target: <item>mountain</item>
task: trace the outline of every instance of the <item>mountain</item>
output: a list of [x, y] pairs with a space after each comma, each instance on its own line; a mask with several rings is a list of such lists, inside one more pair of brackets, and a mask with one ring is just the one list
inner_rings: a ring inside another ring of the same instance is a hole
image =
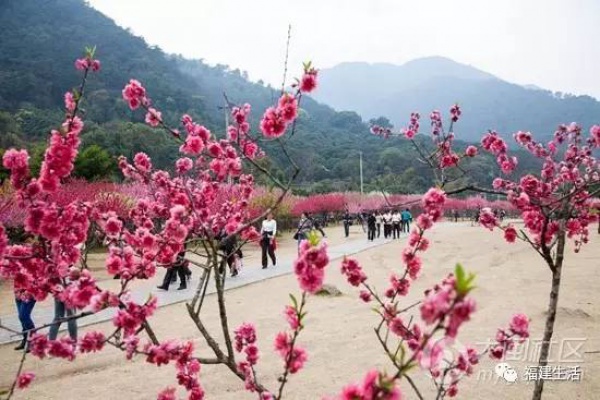
[[[81, 55], [85, 46], [95, 46], [103, 68], [90, 79], [84, 104], [86, 127], [82, 135], [84, 146], [83, 154], [93, 155], [100, 166], [107, 157], [130, 156], [139, 151], [148, 152], [157, 167], [170, 168], [178, 155], [178, 144], [164, 134], [143, 124], [143, 113], [131, 112], [120, 96], [122, 88], [133, 77], [143, 83], [166, 122], [175, 125], [183, 113], [188, 113], [218, 135], [223, 135], [225, 119], [223, 92], [234, 103], [250, 103], [253, 108], [252, 119], [255, 132], [264, 109], [273, 104], [279, 96], [278, 91], [260, 84], [249, 82], [241, 70], [224, 65], [209, 66], [200, 60], [189, 60], [179, 56], [167, 54], [157, 47], [150, 47], [143, 39], [120, 27], [112, 20], [80, 0], [2, 0], [0, 11], [0, 139], [0, 149], [25, 146], [32, 150], [32, 165], [38, 166], [49, 130], [62, 122], [63, 93], [78, 84], [78, 76], [72, 62]], [[370, 134], [369, 128], [354, 111], [337, 111], [308, 97], [302, 100], [302, 110], [294, 137], [286, 137], [288, 151], [302, 169], [296, 191], [358, 190], [359, 186], [359, 152], [363, 157], [365, 190], [375, 190], [383, 186], [387, 191], [406, 193], [422, 192], [432, 185], [432, 173], [426, 165], [415, 161], [415, 154], [409, 142], [396, 140], [385, 141]], [[290, 168], [281, 149], [274, 145], [266, 144], [269, 157], [263, 163], [281, 177]], [[489, 184], [490, 178], [498, 172], [491, 158], [483, 158], [473, 162], [473, 180], [480, 184]], [[423, 75], [424, 67], [412, 66], [412, 81], [418, 79], [427, 82], [428, 73]], [[452, 73], [466, 77], [473, 74], [472, 69], [457, 66]], [[488, 74], [475, 72], [476, 79], [490, 81]], [[431, 59], [431, 69], [443, 60]], [[428, 145], [431, 141], [424, 137], [419, 139]], [[392, 71], [397, 67], [381, 66]], [[526, 163], [521, 165], [524, 172], [528, 168]], [[325, 72], [325, 83], [331, 74]], [[114, 171], [99, 171], [109, 175]], [[115, 172], [113, 178], [118, 180], [119, 174]], [[359, 86], [365, 88], [367, 80]], [[87, 160], [86, 165], [96, 164]]]
[[315, 98], [339, 110], [354, 110], [366, 119], [384, 116], [391, 120], [398, 127], [405, 126], [412, 111], [419, 111], [423, 116], [435, 109], [446, 111], [455, 103], [459, 104], [464, 112], [456, 131], [461, 140], [475, 141], [490, 128], [508, 137], [517, 130], [528, 130], [540, 138], [549, 139], [559, 123], [569, 123], [575, 121], [587, 128], [600, 120], [600, 102], [589, 96], [558, 95], [546, 90], [512, 84], [480, 70], [442, 57], [430, 57], [411, 61], [399, 66], [388, 64], [344, 63], [321, 71], [321, 87]]

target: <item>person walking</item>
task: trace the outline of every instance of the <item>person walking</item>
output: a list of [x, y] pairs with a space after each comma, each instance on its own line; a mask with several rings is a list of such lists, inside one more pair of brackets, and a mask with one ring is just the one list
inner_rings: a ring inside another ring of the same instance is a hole
[[392, 227], [392, 215], [390, 211], [391, 210], [387, 210], [383, 216], [382, 219], [383, 219], [384, 229], [384, 238], [388, 239], [391, 235]]
[[396, 209], [392, 214], [391, 219], [392, 223], [393, 239], [399, 239], [400, 237], [400, 230], [402, 218], [401, 220], [401, 215]]
[[376, 226], [377, 238], [380, 238], [381, 232], [381, 227], [383, 223], [383, 219], [382, 215], [380, 211], [377, 211], [376, 216], [375, 214], [376, 222]]
[[22, 329], [22, 339], [19, 345], [14, 348], [17, 351], [25, 349], [29, 353], [28, 344], [29, 331], [36, 328], [31, 316], [32, 312], [36, 302], [34, 298], [26, 294], [21, 290], [15, 290], [15, 300], [19, 319]]
[[410, 222], [411, 222], [413, 218], [408, 208], [401, 213], [401, 217], [403, 232], [408, 233], [410, 230]]
[[374, 212], [367, 217], [368, 235], [368, 239], [369, 241], [373, 241], [375, 237], [376, 229], [376, 216]]
[[304, 211], [301, 215], [301, 218], [298, 223], [298, 228], [296, 233], [293, 238], [297, 240], [298, 248], [298, 255], [299, 251], [300, 244], [303, 240], [307, 239], [309, 233], [313, 228], [312, 220], [308, 216]]
[[187, 284], [186, 267], [188, 262], [185, 258], [185, 248], [182, 252], [178, 253], [176, 260], [172, 266], [168, 267], [167, 271], [163, 280], [163, 283], [156, 288], [163, 290], [168, 291], [174, 275], [178, 275], [180, 282], [180, 284], [177, 290], [183, 290], [187, 288]]
[[458, 222], [459, 214], [458, 210], [454, 210], [453, 212], [454, 222]]
[[[243, 258], [243, 254], [241, 249], [238, 245], [238, 239], [237, 235], [231, 235], [229, 236], [223, 232], [220, 236], [219, 250], [223, 251], [224, 255], [225, 261], [231, 273], [231, 277], [236, 277], [239, 273], [239, 267], [241, 264], [241, 259]], [[225, 272], [221, 268], [221, 273]]]
[[276, 267], [275, 242], [274, 244], [277, 230], [277, 223], [273, 218], [273, 214], [269, 213], [264, 221], [263, 219], [260, 233], [261, 233], [262, 262], [262, 268], [266, 269], [268, 265], [267, 255], [269, 256], [272, 262], [273, 267]]
[[343, 223], [345, 235], [346, 238], [349, 237], [349, 229], [351, 222], [351, 217], [348, 210], [346, 208], [344, 215], [342, 219], [343, 221]]
[[307, 213], [308, 218], [311, 219], [313, 226], [314, 229], [320, 232], [323, 238], [325, 238], [327, 237], [323, 229], [323, 225], [319, 219], [315, 218], [314, 218]]
[[54, 319], [49, 331], [48, 339], [52, 340], [56, 340], [60, 326], [62, 323], [62, 319], [66, 317], [69, 318], [67, 321], [68, 332], [71, 339], [77, 342], [77, 330], [78, 332], [77, 321], [73, 318], [72, 318], [75, 314], [75, 310], [71, 308], [67, 308], [64, 302], [59, 299], [57, 295], [54, 298]]

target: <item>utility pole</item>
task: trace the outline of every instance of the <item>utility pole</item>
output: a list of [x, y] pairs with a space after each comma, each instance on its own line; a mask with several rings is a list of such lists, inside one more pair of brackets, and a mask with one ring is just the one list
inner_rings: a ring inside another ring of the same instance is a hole
[[359, 155], [360, 175], [360, 187], [361, 197], [363, 194], [363, 170], [362, 155], [362, 151], [359, 151]]

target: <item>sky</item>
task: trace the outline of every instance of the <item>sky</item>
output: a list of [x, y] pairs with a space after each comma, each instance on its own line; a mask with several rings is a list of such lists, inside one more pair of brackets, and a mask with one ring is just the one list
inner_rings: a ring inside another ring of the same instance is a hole
[[549, 90], [590, 95], [600, 99], [600, 47], [597, 41], [599, 36], [600, 0], [350, 0], [88, 0], [89, 4], [110, 17], [118, 24], [145, 38], [149, 44], [158, 46], [166, 52], [204, 60], [210, 64], [225, 64], [249, 73], [250, 78], [280, 86], [283, 75], [288, 26], [292, 27], [287, 77], [300, 75], [302, 62], [309, 60], [318, 68], [327, 68], [342, 62], [358, 61], [400, 64], [419, 57], [440, 55], [475, 67], [517, 84], [532, 84]]

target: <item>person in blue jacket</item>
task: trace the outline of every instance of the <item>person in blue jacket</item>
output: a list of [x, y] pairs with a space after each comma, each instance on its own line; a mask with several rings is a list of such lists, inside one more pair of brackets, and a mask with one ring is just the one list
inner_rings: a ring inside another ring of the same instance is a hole
[[402, 231], [408, 233], [410, 230], [410, 222], [411, 222], [413, 218], [408, 208], [401, 212]]

